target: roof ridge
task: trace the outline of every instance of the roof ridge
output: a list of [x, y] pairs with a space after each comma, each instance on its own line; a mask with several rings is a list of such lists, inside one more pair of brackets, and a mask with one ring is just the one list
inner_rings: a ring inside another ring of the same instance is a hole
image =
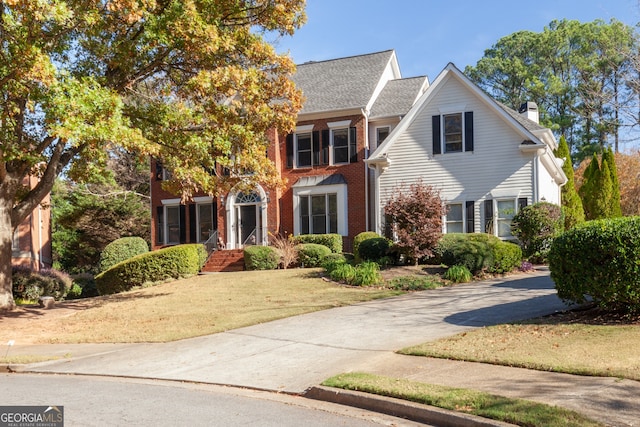
[[297, 67], [304, 65], [316, 64], [329, 62], [334, 61], [349, 59], [361, 57], [377, 55], [389, 52], [394, 52], [394, 49], [388, 49], [386, 50], [361, 54], [351, 55], [343, 57], [335, 58], [320, 60], [311, 60], [300, 64], [296, 64]]

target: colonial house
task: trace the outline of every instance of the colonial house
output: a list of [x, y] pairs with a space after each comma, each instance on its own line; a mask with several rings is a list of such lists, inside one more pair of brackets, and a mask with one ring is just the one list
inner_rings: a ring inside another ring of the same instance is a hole
[[[38, 207], [15, 229], [12, 241], [12, 265], [16, 265], [25, 266], [37, 271], [43, 268], [52, 268], [51, 223], [51, 211], [48, 206], [50, 202], [49, 194]], [[25, 179], [25, 185], [28, 185], [32, 188], [37, 184], [37, 177], [30, 176]]]
[[513, 216], [524, 206], [541, 201], [560, 204], [560, 187], [568, 181], [562, 169], [563, 160], [556, 158], [553, 153], [557, 144], [552, 132], [539, 124], [537, 107], [533, 102], [525, 103], [517, 112], [493, 100], [453, 65], [449, 63], [384, 142], [366, 161], [375, 171], [375, 230], [382, 231], [384, 224], [383, 207], [391, 194], [403, 186], [420, 181], [437, 188], [448, 208], [444, 222], [444, 232], [488, 232], [504, 239], [512, 239], [510, 226]]
[[274, 129], [269, 136], [271, 143], [267, 153], [288, 183], [283, 190], [258, 187], [248, 193], [234, 190], [217, 198], [202, 195], [183, 205], [178, 197], [162, 190], [161, 185], [166, 173], [158, 162], [152, 162], [152, 239], [154, 248], [189, 242], [219, 241], [227, 249], [237, 249], [249, 244], [267, 244], [269, 232], [285, 234], [338, 233], [342, 235], [345, 252], [350, 250], [353, 237], [363, 231], [382, 231], [384, 227], [383, 207], [389, 195], [403, 184], [420, 181], [437, 187], [448, 206], [445, 231], [490, 232], [510, 239], [508, 223], [523, 205], [543, 200], [560, 203], [560, 186], [567, 182], [559, 160], [552, 155], [556, 142], [551, 131], [537, 124], [535, 106], [532, 102], [522, 115], [494, 101], [452, 65], [448, 65], [430, 86], [427, 77], [402, 78], [395, 52], [388, 50], [364, 55], [300, 64], [293, 79], [305, 98], [294, 132], [285, 136]]
[[185, 242], [204, 242], [212, 236], [221, 241], [227, 249], [240, 248], [247, 244], [263, 244], [267, 242], [269, 232], [276, 234], [338, 233], [344, 236], [345, 250], [349, 249], [353, 236], [371, 229], [373, 216], [374, 174], [364, 161], [395, 127], [428, 87], [427, 77], [402, 78], [395, 52], [390, 50], [371, 54], [300, 64], [293, 79], [306, 100], [298, 116], [295, 132], [284, 136], [275, 130], [269, 136], [272, 143], [267, 153], [288, 183], [283, 191], [258, 186], [252, 193], [233, 191], [216, 199], [203, 195], [184, 205], [176, 196], [162, 190], [161, 184], [166, 173], [158, 162], [153, 162], [151, 190], [153, 211], [152, 236], [154, 248]]

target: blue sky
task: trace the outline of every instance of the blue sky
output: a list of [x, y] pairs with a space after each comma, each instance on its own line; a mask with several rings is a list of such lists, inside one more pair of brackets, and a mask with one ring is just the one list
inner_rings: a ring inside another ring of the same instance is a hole
[[573, 19], [585, 22], [602, 19], [608, 22], [612, 17], [631, 26], [640, 21], [640, 0], [448, 0], [307, 0], [307, 22], [294, 36], [282, 38], [275, 45], [279, 52], [289, 52], [296, 63], [324, 60], [391, 49], [395, 49], [403, 77], [427, 75], [432, 82], [439, 72], [451, 61], [462, 70], [468, 65], [475, 65], [485, 51], [502, 37], [520, 30], [528, 30], [539, 32], [554, 19]]

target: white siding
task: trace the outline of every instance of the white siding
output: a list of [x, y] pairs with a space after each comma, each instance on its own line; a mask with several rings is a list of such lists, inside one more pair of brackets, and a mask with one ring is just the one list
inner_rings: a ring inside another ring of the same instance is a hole
[[548, 202], [560, 205], [561, 202], [560, 197], [560, 190], [558, 186], [546, 168], [545, 168], [538, 159], [539, 164], [538, 167], [538, 178], [539, 200], [543, 199]]
[[[414, 120], [386, 152], [391, 164], [379, 177], [380, 205], [381, 212], [390, 195], [402, 184], [406, 185], [420, 181], [440, 189], [443, 202], [475, 200], [475, 231], [482, 231], [483, 210], [481, 202], [486, 199], [526, 197], [530, 204], [533, 200], [533, 155], [521, 153], [520, 147], [523, 137], [506, 121], [487, 106], [483, 100], [470, 91], [455, 78], [449, 77], [416, 116]], [[449, 153], [433, 155], [432, 144], [432, 116], [455, 107], [460, 108], [459, 112], [474, 111], [474, 152]]]

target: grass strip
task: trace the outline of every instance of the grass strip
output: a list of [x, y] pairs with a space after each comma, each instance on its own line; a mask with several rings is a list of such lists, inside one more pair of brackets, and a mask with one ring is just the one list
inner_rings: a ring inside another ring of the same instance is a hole
[[482, 328], [400, 350], [401, 354], [478, 362], [581, 375], [614, 377], [640, 380], [640, 358], [637, 351], [637, 344], [640, 340], [640, 325], [593, 325], [577, 323], [575, 324], [505, 324]]
[[324, 386], [364, 392], [405, 400], [474, 415], [527, 427], [594, 427], [603, 425], [572, 410], [521, 399], [513, 399], [472, 390], [435, 385], [364, 373], [347, 373], [332, 377], [323, 382]]

